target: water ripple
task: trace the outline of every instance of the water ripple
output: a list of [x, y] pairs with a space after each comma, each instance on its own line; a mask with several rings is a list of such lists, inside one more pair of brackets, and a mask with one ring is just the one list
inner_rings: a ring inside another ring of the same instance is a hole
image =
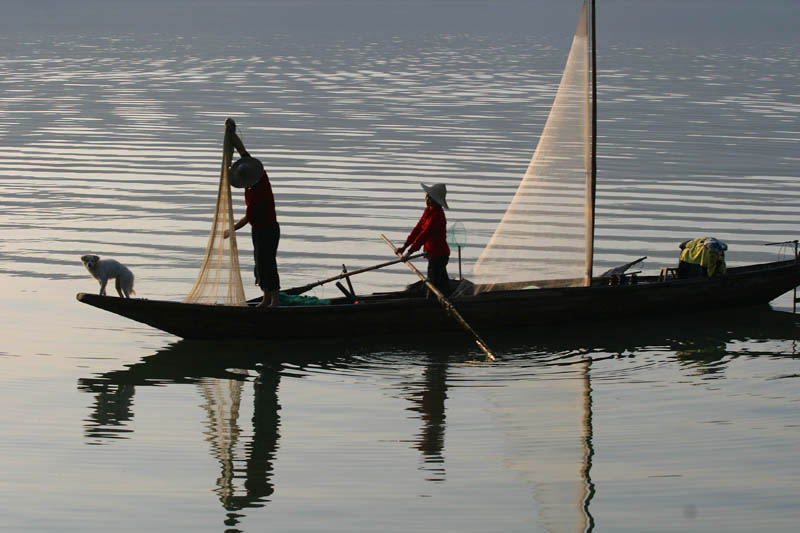
[[[181, 39], [147, 43], [127, 36], [87, 44], [80, 39], [39, 40], [34, 53], [0, 56], [0, 134], [8, 150], [0, 158], [2, 225], [9, 238], [1, 252], [18, 264], [5, 273], [59, 278], [81, 269], [76, 257], [90, 251], [131, 261], [151, 298], [177, 295], [190, 288], [205, 242], [214, 202], [223, 119], [229, 115], [239, 120], [245, 144], [267, 163], [274, 186], [283, 233], [280, 256], [282, 276], [287, 286], [302, 283], [308, 276], [323, 277], [346, 263], [354, 267], [385, 259], [387, 251], [376, 235], [381, 231], [398, 240], [410, 230], [424, 205], [418, 182], [446, 181], [453, 208], [448, 218], [466, 223], [469, 239], [463, 255], [468, 270], [508, 204], [537, 141], [558, 82], [564, 52], [536, 40], [497, 43], [483, 37], [483, 47], [444, 35], [433, 43], [408, 41], [341, 43], [325, 50], [281, 40], [202, 50]], [[692, 236], [712, 234], [730, 243], [730, 264], [776, 259], [764, 242], [793, 238], [795, 206], [799, 193], [794, 149], [800, 133], [790, 126], [798, 117], [793, 49], [767, 55], [693, 54], [675, 47], [664, 57], [612, 46], [599, 74], [601, 104], [596, 265], [599, 270], [647, 254], [646, 270], [675, 262], [677, 243]], [[384, 290], [398, 281], [399, 270], [364, 275], [362, 290]], [[245, 272], [250, 270], [249, 239], [240, 238]], [[244, 208], [237, 194], [235, 210]]]

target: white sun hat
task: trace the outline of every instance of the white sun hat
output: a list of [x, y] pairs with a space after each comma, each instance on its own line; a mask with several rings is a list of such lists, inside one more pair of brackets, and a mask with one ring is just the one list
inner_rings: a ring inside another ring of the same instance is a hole
[[437, 203], [446, 209], [450, 209], [449, 208], [446, 201], [446, 186], [442, 183], [438, 183], [431, 186], [427, 186], [422, 183], [420, 184], [424, 191]]

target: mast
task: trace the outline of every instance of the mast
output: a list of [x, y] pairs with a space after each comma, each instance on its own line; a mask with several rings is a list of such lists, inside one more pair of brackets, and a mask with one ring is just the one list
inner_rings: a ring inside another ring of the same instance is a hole
[[591, 73], [591, 136], [590, 159], [590, 178], [588, 206], [589, 210], [587, 234], [587, 278], [586, 285], [590, 287], [592, 278], [595, 220], [596, 188], [596, 181], [597, 165], [596, 161], [597, 137], [597, 100], [596, 77], [596, 23], [595, 8], [596, 0], [591, 0], [591, 59], [590, 63]]

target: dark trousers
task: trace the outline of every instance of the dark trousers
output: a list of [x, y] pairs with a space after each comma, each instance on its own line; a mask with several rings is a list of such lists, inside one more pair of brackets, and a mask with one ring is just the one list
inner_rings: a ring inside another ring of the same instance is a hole
[[432, 257], [428, 258], [428, 262], [427, 279], [441, 292], [446, 296], [450, 295], [449, 276], [447, 272], [446, 267], [449, 261], [449, 256], [444, 256], [442, 257]]
[[280, 284], [276, 258], [277, 250], [280, 238], [280, 228], [278, 224], [266, 227], [252, 227], [252, 240], [254, 249], [255, 269], [254, 267], [256, 285], [266, 292], [271, 292], [279, 290]]

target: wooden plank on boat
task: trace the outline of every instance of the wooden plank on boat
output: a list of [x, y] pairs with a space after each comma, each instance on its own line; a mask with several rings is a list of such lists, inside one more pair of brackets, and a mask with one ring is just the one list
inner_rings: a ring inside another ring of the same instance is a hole
[[342, 292], [349, 302], [355, 302], [356, 299], [354, 294], [349, 291], [348, 290], [348, 289], [343, 286], [341, 282], [337, 281], [335, 284], [338, 289]]
[[[353, 297], [355, 300], [355, 292], [353, 286], [351, 282], [350, 276], [347, 276], [345, 279], [346, 282], [350, 293]], [[346, 267], [344, 263], [342, 266], [342, 272], [345, 274], [349, 273], [348, 272]]]

